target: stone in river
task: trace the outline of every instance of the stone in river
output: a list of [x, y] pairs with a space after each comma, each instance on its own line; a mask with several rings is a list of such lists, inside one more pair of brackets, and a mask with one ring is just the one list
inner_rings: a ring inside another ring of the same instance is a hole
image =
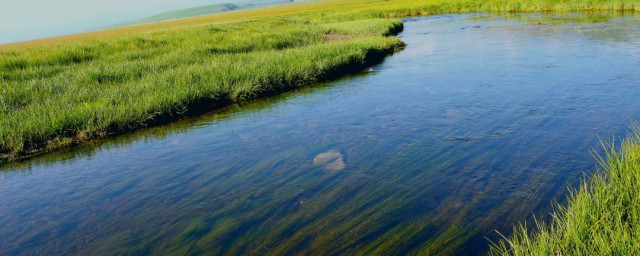
[[345, 169], [346, 166], [344, 162], [344, 159], [341, 153], [336, 150], [331, 150], [326, 152], [318, 154], [313, 160], [314, 165], [318, 166], [322, 166], [324, 170], [331, 173], [339, 171]]

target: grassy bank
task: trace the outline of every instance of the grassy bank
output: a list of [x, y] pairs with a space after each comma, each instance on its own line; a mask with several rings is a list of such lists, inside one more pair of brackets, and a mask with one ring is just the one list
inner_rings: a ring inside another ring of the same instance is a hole
[[634, 133], [628, 136], [617, 149], [609, 145], [605, 157], [598, 157], [602, 171], [583, 183], [581, 191], [574, 191], [570, 194], [567, 207], [558, 206], [553, 215], [553, 220], [549, 225], [538, 224], [534, 232], [522, 225], [516, 229], [513, 236], [498, 243], [492, 249], [492, 253], [498, 255], [636, 255], [640, 253], [640, 136], [637, 127]]
[[391, 18], [442, 13], [488, 11], [504, 12], [521, 11], [640, 10], [640, 1], [596, 1], [504, 0], [500, 1], [450, 0], [417, 1], [413, 0], [367, 1], [332, 0], [319, 2], [233, 12], [203, 17], [129, 27], [111, 30], [1, 46], [0, 59], [0, 161], [23, 157], [146, 126], [171, 121], [185, 114], [202, 112], [233, 102], [242, 101], [313, 83], [357, 70], [400, 48], [403, 44], [393, 35], [402, 29], [402, 22]]
[[401, 29], [402, 23], [396, 20], [371, 20], [349, 23], [315, 25], [304, 21], [273, 19], [266, 21], [259, 21], [200, 27], [187, 30], [175, 30], [150, 36], [144, 35], [107, 40], [16, 51], [3, 52], [0, 62], [3, 91], [0, 103], [0, 145], [8, 157], [34, 150], [44, 151], [113, 133], [120, 133], [146, 125], [169, 121], [183, 114], [206, 111], [224, 104], [246, 100], [311, 83], [345, 73], [377, 60], [401, 46], [399, 39], [384, 36]]

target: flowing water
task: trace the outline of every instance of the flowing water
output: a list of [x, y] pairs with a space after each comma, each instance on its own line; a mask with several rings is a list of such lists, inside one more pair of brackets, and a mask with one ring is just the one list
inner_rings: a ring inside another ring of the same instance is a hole
[[0, 185], [0, 255], [77, 254], [227, 254], [234, 255], [341, 254], [481, 254], [487, 252], [489, 240], [498, 239], [497, 231], [507, 235], [515, 223], [547, 216], [553, 200], [563, 202], [568, 187], [596, 168], [590, 150], [599, 148], [599, 136], [606, 140], [625, 133], [633, 120], [640, 120], [640, 25], [638, 16], [550, 15], [531, 14], [507, 16], [465, 15], [445, 15], [405, 20], [405, 30], [400, 36], [409, 46], [362, 74], [197, 117], [3, 167]]

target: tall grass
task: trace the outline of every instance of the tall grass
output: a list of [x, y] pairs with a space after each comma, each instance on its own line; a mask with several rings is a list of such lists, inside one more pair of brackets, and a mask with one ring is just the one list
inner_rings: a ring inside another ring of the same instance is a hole
[[597, 156], [602, 172], [595, 175], [588, 181], [583, 182], [579, 191], [575, 190], [570, 193], [567, 207], [558, 206], [552, 215], [552, 222], [548, 225], [536, 223], [537, 230], [533, 231], [521, 224], [515, 231], [513, 236], [493, 245], [492, 254], [503, 255], [640, 255], [640, 134], [637, 125], [633, 132], [616, 148], [612, 144], [605, 146], [607, 150], [604, 157]]
[[[251, 99], [261, 95], [308, 84], [349, 70], [383, 56], [401, 46], [401, 41], [385, 36], [403, 26], [398, 20], [366, 20], [354, 25], [338, 23], [318, 25], [296, 20], [272, 19], [267, 21], [255, 21], [171, 31], [149, 35], [139, 35], [115, 39], [5, 52], [1, 53], [0, 69], [0, 147], [11, 155], [33, 149], [44, 150], [54, 148], [114, 132], [125, 131], [197, 108], [209, 109], [220, 104]], [[351, 40], [332, 40], [327, 34], [340, 35]], [[362, 29], [353, 27], [365, 24]]]
[[62, 147], [96, 137], [101, 137], [172, 119], [185, 112], [208, 109], [231, 102], [244, 100], [311, 83], [350, 71], [399, 48], [403, 43], [391, 36], [402, 29], [402, 22], [390, 18], [440, 13], [488, 11], [508, 12], [517, 11], [640, 10], [640, 0], [488, 0], [383, 0], [329, 0], [318, 2], [250, 10], [158, 23], [2, 46], [0, 53], [0, 161]]

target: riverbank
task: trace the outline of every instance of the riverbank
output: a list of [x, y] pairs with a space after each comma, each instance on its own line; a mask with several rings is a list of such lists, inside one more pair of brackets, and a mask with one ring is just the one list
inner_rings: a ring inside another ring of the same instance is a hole
[[387, 18], [415, 16], [439, 13], [491, 11], [499, 12], [537, 11], [618, 10], [636, 11], [639, 6], [638, 1], [599, 1], [587, 3], [576, 1], [557, 3], [550, 1], [492, 1], [479, 3], [475, 1], [388, 1], [371, 3], [367, 1], [325, 1], [319, 2], [243, 11], [176, 21], [143, 25], [71, 36], [1, 46], [0, 81], [3, 87], [0, 108], [0, 162], [15, 160], [148, 126], [169, 122], [187, 114], [197, 114], [234, 102], [243, 101], [354, 72], [401, 48], [403, 43], [393, 36], [402, 29], [401, 21]]
[[402, 47], [402, 42], [390, 36], [402, 30], [402, 21], [381, 19], [339, 23], [311, 24], [306, 22], [274, 19], [167, 32], [149, 37], [132, 37], [107, 41], [84, 43], [4, 53], [3, 65], [3, 112], [0, 121], [0, 140], [4, 160], [21, 158], [94, 139], [123, 133], [142, 127], [164, 123], [186, 116], [205, 112], [231, 103], [245, 101], [358, 71]]
[[583, 181], [579, 191], [573, 190], [569, 197], [567, 206], [556, 206], [556, 210], [552, 214], [552, 221], [549, 225], [537, 223], [535, 232], [531, 232], [531, 227], [520, 225], [515, 231], [513, 236], [494, 245], [491, 252], [496, 255], [635, 255], [640, 253], [640, 227], [640, 156], [640, 135], [636, 126], [634, 132], [627, 137], [618, 148], [607, 144], [605, 157], [597, 157], [602, 172], [596, 174], [587, 181]]

